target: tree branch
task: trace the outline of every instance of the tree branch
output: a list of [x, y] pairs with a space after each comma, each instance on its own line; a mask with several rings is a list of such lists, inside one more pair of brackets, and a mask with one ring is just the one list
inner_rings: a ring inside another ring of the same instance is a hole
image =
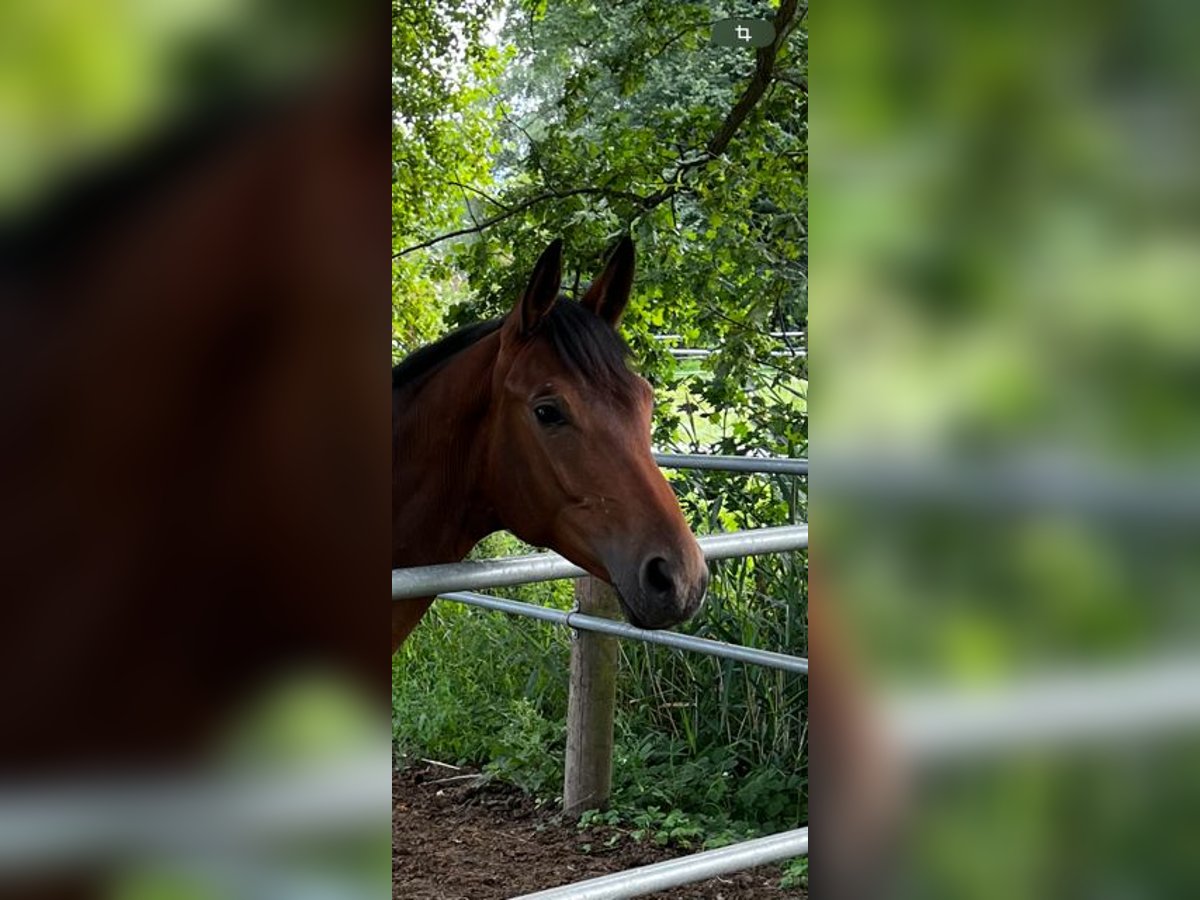
[[[582, 195], [597, 195], [618, 197], [636, 203], [644, 214], [679, 193], [686, 172], [706, 165], [725, 151], [741, 126], [759, 102], [770, 85], [778, 52], [796, 25], [797, 0], [782, 0], [774, 18], [775, 40], [769, 45], [758, 49], [754, 74], [742, 94], [700, 154], [693, 158], [679, 163], [668, 184], [658, 191], [647, 196], [600, 187], [592, 187], [546, 192], [527, 199], [469, 227], [446, 233], [407, 247], [393, 254], [394, 259], [453, 238], [480, 232], [544, 201]], [[807, 3], [800, 17], [807, 13]]]
[[705, 147], [705, 156], [682, 165], [677, 170], [669, 185], [644, 199], [643, 206], [647, 212], [678, 192], [681, 185], [681, 177], [687, 169], [701, 166], [721, 155], [727, 148], [737, 131], [762, 97], [770, 83], [778, 51], [789, 34], [796, 15], [797, 0], [783, 0], [774, 18], [775, 40], [769, 45], [758, 49], [754, 75], [741, 96]]
[[483, 190], [477, 188], [454, 180], [450, 180], [446, 183], [456, 186], [465, 191], [471, 191], [496, 206], [503, 210], [509, 210], [508, 206]]
[[581, 195], [598, 195], [618, 197], [629, 200], [641, 201], [642, 197], [628, 192], [595, 187], [586, 187], [561, 191], [550, 191], [537, 195], [508, 208], [503, 212], [479, 222], [470, 227], [443, 234], [403, 249], [393, 254], [393, 259], [401, 257], [418, 250], [423, 249], [452, 238], [480, 232], [534, 206], [547, 200], [564, 198]]
[[787, 74], [781, 73], [775, 76], [776, 80], [793, 86], [801, 90], [806, 96], [808, 93], [807, 79], [803, 78], [794, 78]]
[[462, 194], [464, 203], [468, 214], [473, 223], [478, 227], [479, 224], [469, 198], [465, 190], [460, 185], [460, 190]]
[[710, 27], [715, 24], [717, 20], [712, 20], [690, 25], [679, 31], [672, 36], [654, 52], [647, 58], [647, 62], [655, 60], [676, 41], [688, 34], [705, 27]]

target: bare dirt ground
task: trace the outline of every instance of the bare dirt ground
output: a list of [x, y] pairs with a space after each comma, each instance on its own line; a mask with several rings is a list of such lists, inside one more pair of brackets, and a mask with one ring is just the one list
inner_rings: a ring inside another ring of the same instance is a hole
[[[689, 850], [635, 843], [624, 837], [611, 849], [604, 844], [617, 831], [603, 826], [579, 832], [574, 825], [557, 822], [552, 811], [538, 810], [530, 799], [511, 787], [465, 778], [442, 780], [462, 774], [435, 767], [411, 768], [393, 777], [393, 900], [502, 900], [526, 893], [687, 854]], [[808, 897], [802, 889], [780, 889], [778, 867], [761, 867], [650, 895], [661, 900], [777, 900]]]

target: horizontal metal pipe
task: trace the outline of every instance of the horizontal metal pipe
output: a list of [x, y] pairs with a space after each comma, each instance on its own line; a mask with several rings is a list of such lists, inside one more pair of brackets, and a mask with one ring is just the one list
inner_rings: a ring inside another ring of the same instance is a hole
[[[677, 348], [667, 350], [671, 355], [678, 359], [705, 359], [713, 355], [715, 351], [704, 349]], [[768, 355], [772, 357], [785, 358], [806, 358], [807, 350], [798, 348], [794, 350], [778, 350], [770, 351]]]
[[[789, 331], [773, 331], [769, 333], [770, 337], [778, 339], [783, 338], [796, 338], [805, 336], [806, 332], [802, 330], [793, 330]], [[652, 335], [656, 340], [663, 341], [679, 341], [684, 338], [681, 334], [666, 333]]]
[[505, 598], [498, 598], [472, 592], [453, 592], [442, 594], [442, 598], [482, 608], [523, 616], [583, 630], [605, 634], [620, 638], [658, 644], [717, 657], [731, 659], [800, 674], [808, 673], [808, 660], [772, 651], [746, 647], [705, 638], [668, 631], [641, 629], [627, 623], [579, 613], [557, 610]]
[[645, 866], [517, 897], [512, 900], [622, 900], [702, 880], [723, 874], [808, 854], [808, 827]]
[[68, 778], [62, 781], [0, 780], [0, 874], [66, 872], [74, 866], [93, 867], [138, 860], [221, 858], [240, 853], [252, 854], [285, 841], [324, 841], [378, 828], [389, 816], [390, 796], [379, 788], [391, 771], [390, 753], [371, 752], [356, 757], [308, 766], [261, 771]]
[[799, 459], [772, 457], [727, 456], [710, 454], [679, 454], [657, 453], [653, 455], [658, 466], [668, 468], [695, 469], [768, 474], [808, 475], [808, 459]]
[[910, 512], [932, 508], [988, 515], [1064, 514], [1112, 528], [1117, 535], [1124, 535], [1132, 525], [1152, 525], [1165, 528], [1193, 528], [1200, 519], [1200, 467], [1165, 464], [1153, 467], [1107, 464], [1085, 455], [1042, 456], [1032, 452], [993, 460], [973, 459], [908, 452], [871, 453], [846, 445], [829, 448], [821, 464], [822, 482], [833, 500], [861, 504], [867, 509]]
[[932, 767], [947, 759], [1002, 757], [1031, 748], [1116, 747], [1124, 743], [1154, 740], [1173, 734], [1195, 734], [1200, 726], [1200, 663], [1193, 655], [1143, 659], [1136, 662], [1043, 673], [989, 686], [967, 685], [934, 685], [885, 698], [880, 707], [894, 746], [909, 760]]
[[[586, 572], [555, 553], [541, 553], [500, 559], [476, 560], [422, 567], [392, 570], [392, 600], [434, 596], [449, 591], [468, 591], [584, 576]], [[707, 560], [795, 551], [808, 547], [808, 525], [795, 525], [707, 535], [698, 539]]]

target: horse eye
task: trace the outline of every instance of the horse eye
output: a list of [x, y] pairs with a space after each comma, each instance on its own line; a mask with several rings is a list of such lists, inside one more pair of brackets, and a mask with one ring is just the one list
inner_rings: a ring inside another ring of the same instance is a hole
[[536, 406], [534, 410], [535, 416], [540, 424], [547, 427], [551, 426], [564, 424], [566, 420], [557, 406], [551, 403], [541, 403]]

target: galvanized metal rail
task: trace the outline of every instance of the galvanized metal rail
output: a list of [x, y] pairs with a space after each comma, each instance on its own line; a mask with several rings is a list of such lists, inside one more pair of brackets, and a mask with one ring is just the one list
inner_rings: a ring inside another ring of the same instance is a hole
[[[784, 331], [772, 331], [768, 333], [771, 338], [780, 339], [801, 339], [806, 337], [806, 330], [788, 330]], [[679, 341], [683, 340], [683, 335], [674, 333], [653, 334], [654, 340], [665, 341]]]
[[384, 749], [302, 766], [235, 772], [182, 773], [165, 771], [158, 775], [86, 776], [59, 781], [0, 780], [0, 875], [58, 873], [134, 860], [168, 859], [182, 861], [204, 858], [215, 863], [249, 862], [262, 848], [280, 846], [289, 841], [322, 841], [362, 833], [389, 819], [390, 795], [385, 788], [392, 768], [390, 750]]
[[880, 709], [894, 745], [908, 760], [931, 768], [946, 760], [995, 757], [1023, 749], [1081, 745], [1093, 748], [1101, 743], [1111, 746], [1146, 741], [1163, 735], [1195, 733], [1200, 725], [1200, 663], [1194, 655], [1182, 655], [1030, 675], [989, 686], [972, 685], [928, 686], [884, 697]]
[[805, 855], [808, 851], [808, 827], [686, 856], [517, 897], [512, 900], [617, 900], [639, 896], [731, 872]]
[[[673, 356], [678, 359], [705, 359], [713, 355], [715, 351], [699, 348], [676, 348], [667, 350]], [[769, 351], [769, 356], [779, 358], [807, 358], [807, 350], [803, 348], [797, 348], [793, 350], [777, 350]]]
[[653, 643], [712, 656], [731, 659], [800, 674], [808, 674], [808, 660], [772, 651], [757, 649], [670, 631], [641, 629], [627, 623], [571, 611], [563, 611], [505, 598], [498, 598], [472, 592], [441, 593], [440, 598], [482, 608], [536, 619], [585, 631], [589, 631], [649, 643]]
[[807, 475], [809, 470], [808, 460], [788, 458], [730, 456], [707, 454], [685, 454], [655, 453], [654, 458], [659, 467], [749, 473], [791, 475]]
[[870, 453], [853, 446], [834, 447], [827, 451], [827, 461], [822, 464], [822, 483], [833, 500], [865, 503], [880, 508], [937, 509], [992, 515], [1062, 514], [1121, 530], [1146, 524], [1166, 528], [1193, 527], [1200, 519], [1200, 468], [1187, 464], [1139, 468], [1132, 465], [1107, 464], [1086, 456], [1023, 454], [989, 460], [921, 456], [912, 452]]
[[[392, 600], [398, 600], [434, 596], [453, 591], [468, 591], [585, 576], [587, 572], [555, 553], [542, 553], [500, 559], [467, 561], [415, 568], [392, 570]], [[808, 525], [794, 525], [709, 535], [699, 538], [699, 543], [707, 560], [786, 552], [804, 549], [808, 544]]]

